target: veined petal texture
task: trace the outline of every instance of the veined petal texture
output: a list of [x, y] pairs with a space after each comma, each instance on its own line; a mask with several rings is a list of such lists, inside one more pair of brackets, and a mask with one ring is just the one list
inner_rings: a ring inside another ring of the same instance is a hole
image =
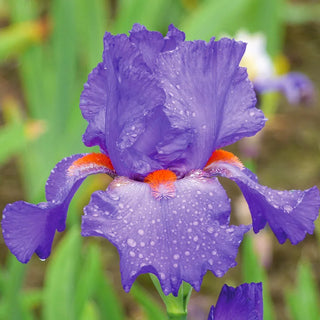
[[153, 273], [158, 277], [164, 293], [177, 295], [181, 282], [186, 281], [199, 291], [204, 274], [209, 270], [219, 277], [223, 276], [228, 269], [236, 265], [235, 258], [244, 233], [249, 230], [250, 226], [229, 226], [230, 205], [226, 193], [217, 180], [205, 177], [201, 171], [196, 171], [188, 176], [174, 182], [174, 188], [169, 190], [164, 186], [160, 193], [154, 195], [149, 184], [130, 180], [123, 177], [116, 178], [109, 186], [106, 192], [99, 191], [93, 194], [91, 201], [85, 209], [82, 224], [82, 236], [103, 236], [117, 247], [120, 257], [120, 267], [124, 289], [128, 292], [137, 276], [143, 273]]
[[46, 259], [50, 254], [53, 240], [56, 230], [60, 232], [64, 230], [68, 208], [74, 194], [87, 176], [92, 174], [101, 173], [106, 173], [112, 176], [115, 174], [109, 162], [108, 157], [100, 154], [78, 154], [65, 158], [58, 163], [49, 176], [46, 187], [46, 194], [47, 202], [40, 203], [36, 205], [21, 201], [9, 204], [5, 207], [1, 224], [4, 239], [7, 246], [20, 262], [27, 263], [30, 259], [34, 252], [42, 259]]
[[306, 190], [291, 190], [289, 191], [275, 190], [259, 184], [257, 178], [252, 172], [245, 168], [241, 169], [235, 165], [221, 161], [217, 161], [209, 165], [206, 170], [215, 176], [222, 176], [231, 179], [237, 183], [247, 201], [252, 216], [253, 228], [254, 232], [259, 232], [268, 223], [280, 243], [284, 243], [288, 238], [292, 244], [296, 244], [304, 239], [307, 233], [312, 234], [314, 230], [314, 222], [317, 218], [319, 214], [320, 204], [320, 195], [317, 186]]
[[96, 144], [109, 155], [118, 174], [133, 179], [143, 180], [146, 175], [154, 170], [165, 169], [173, 170], [180, 178], [191, 170], [203, 168], [213, 150], [232, 143], [244, 137], [253, 135], [264, 126], [265, 120], [262, 112], [255, 108], [256, 99], [253, 87], [244, 68], [238, 67], [245, 49], [245, 44], [227, 38], [217, 41], [212, 39], [209, 44], [203, 41], [184, 42], [184, 33], [170, 25], [166, 38], [158, 32], [149, 31], [141, 25], [134, 25], [129, 36], [122, 34], [113, 36], [107, 32], [104, 39], [103, 60], [90, 74], [80, 100], [80, 106], [84, 117], [89, 123], [84, 139], [85, 144], [89, 146]]

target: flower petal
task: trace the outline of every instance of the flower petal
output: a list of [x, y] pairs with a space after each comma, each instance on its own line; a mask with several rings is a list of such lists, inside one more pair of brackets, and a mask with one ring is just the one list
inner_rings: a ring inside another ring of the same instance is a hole
[[255, 90], [259, 93], [263, 93], [271, 91], [279, 91], [283, 93], [287, 99], [289, 103], [294, 104], [304, 103], [305, 104], [310, 104], [314, 102], [315, 94], [313, 85], [309, 78], [303, 74], [298, 72], [291, 72], [280, 77], [264, 78], [255, 79], [254, 84]]
[[153, 160], [149, 161], [149, 157], [146, 153], [145, 159], [137, 164], [137, 151], [134, 145], [141, 135], [145, 133], [148, 124], [147, 120], [154, 111], [156, 107], [163, 105], [164, 101], [164, 94], [162, 90], [158, 85], [137, 46], [130, 42], [126, 35], [111, 36], [108, 32], [105, 36], [104, 65], [108, 69], [108, 74], [106, 80], [108, 83], [108, 98], [106, 102], [106, 126], [105, 135], [108, 152], [118, 174], [134, 178], [139, 174], [144, 175], [151, 171], [153, 164]]
[[[209, 44], [203, 41], [183, 42], [174, 50], [162, 53], [158, 59], [155, 74], [166, 94], [165, 112], [169, 119], [172, 127], [191, 132], [186, 150], [176, 161], [187, 163], [188, 170], [204, 167], [213, 150], [232, 143], [244, 137], [253, 135], [264, 127], [265, 119], [263, 113], [255, 107], [256, 100], [254, 91], [251, 83], [248, 79], [246, 70], [238, 66], [245, 49], [245, 44], [228, 39], [223, 39], [219, 41], [212, 39]], [[160, 149], [163, 154], [167, 154], [165, 149]]]
[[253, 224], [253, 229], [256, 233], [263, 228], [267, 221], [280, 243], [284, 243], [288, 237], [292, 244], [296, 244], [304, 239], [307, 233], [312, 234], [314, 229], [314, 222], [317, 218], [319, 214], [320, 202], [320, 197], [318, 188], [314, 187], [303, 191], [299, 190], [284, 191], [274, 190], [259, 184], [256, 177], [252, 172], [245, 168], [241, 169], [235, 165], [221, 161], [217, 161], [209, 165], [206, 169], [211, 174], [215, 176], [221, 176], [229, 178], [237, 183], [248, 203], [251, 212]]
[[21, 201], [9, 204], [5, 207], [1, 224], [4, 239], [7, 246], [20, 262], [27, 263], [34, 252], [42, 259], [46, 259], [50, 254], [55, 231], [63, 231], [65, 228], [66, 217], [69, 204], [74, 194], [84, 180], [89, 175], [99, 173], [106, 173], [114, 176], [114, 171], [109, 168], [108, 157], [101, 154], [78, 154], [64, 159], [58, 163], [51, 173], [46, 185], [46, 197], [48, 202], [40, 203], [36, 205]]
[[105, 138], [105, 110], [108, 93], [108, 83], [106, 80], [108, 76], [108, 72], [103, 63], [99, 63], [96, 68], [94, 68], [88, 77], [88, 81], [84, 85], [84, 89], [80, 97], [80, 108], [83, 116], [89, 123], [85, 133], [83, 136], [83, 141], [85, 145], [90, 147], [97, 145], [101, 148], [101, 150], [107, 154], [107, 150]]
[[216, 179], [208, 179], [201, 171], [197, 171], [184, 178], [176, 181], [173, 188], [164, 184], [157, 187], [157, 192], [153, 193], [149, 184], [130, 180], [123, 177], [117, 177], [109, 186], [106, 192], [99, 191], [93, 194], [91, 201], [85, 209], [85, 214], [82, 221], [82, 236], [103, 236], [116, 246], [119, 252], [122, 281], [125, 290], [129, 291], [137, 276], [143, 273], [154, 273], [158, 278], [165, 294], [173, 293], [177, 295], [181, 282], [185, 281], [191, 284], [195, 289], [199, 291], [203, 275], [209, 270], [219, 277], [223, 276], [228, 269], [236, 265], [235, 258], [244, 233], [250, 229], [246, 226], [229, 226], [229, 217], [230, 207], [228, 198], [224, 190]]
[[208, 320], [263, 320], [263, 310], [262, 287], [262, 283], [245, 283], [235, 288], [224, 285], [222, 289], [217, 302], [216, 307], [211, 307], [209, 315]]

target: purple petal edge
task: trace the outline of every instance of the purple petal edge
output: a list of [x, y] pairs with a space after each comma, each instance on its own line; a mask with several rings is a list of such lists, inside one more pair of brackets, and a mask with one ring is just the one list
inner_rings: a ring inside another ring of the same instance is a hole
[[253, 229], [256, 234], [263, 228], [267, 222], [280, 243], [284, 243], [288, 238], [292, 244], [296, 244], [304, 239], [307, 233], [312, 234], [314, 230], [314, 222], [317, 218], [319, 214], [320, 204], [320, 193], [316, 186], [306, 190], [291, 190], [289, 191], [275, 190], [259, 184], [255, 175], [249, 170], [245, 168], [241, 170], [237, 167], [227, 162], [219, 161], [211, 164], [206, 169], [209, 173], [215, 176], [222, 176], [231, 179], [237, 183], [246, 199], [251, 212], [253, 223]]
[[120, 268], [124, 290], [129, 291], [136, 278], [142, 273], [153, 273], [158, 277], [163, 291], [166, 295], [172, 293], [177, 296], [182, 281], [190, 283], [196, 290], [200, 289], [203, 276], [209, 269], [218, 277], [222, 277], [228, 269], [236, 265], [235, 258], [244, 234], [251, 226], [235, 226], [229, 225], [230, 204], [225, 192], [217, 180], [206, 177], [202, 172], [196, 171], [188, 176], [175, 182], [174, 189], [168, 188], [164, 185], [160, 188], [158, 193], [152, 193], [149, 184], [130, 180], [124, 177], [117, 177], [109, 186], [106, 192], [99, 191], [94, 193], [89, 204], [84, 210], [85, 214], [82, 219], [82, 236], [102, 236], [115, 245], [119, 252], [120, 258]]
[[262, 283], [245, 283], [235, 288], [224, 285], [222, 289], [217, 302], [216, 307], [212, 306], [209, 313], [208, 320], [263, 320], [263, 310], [262, 287]]
[[46, 186], [46, 197], [48, 201], [36, 205], [21, 201], [9, 204], [4, 209], [1, 223], [4, 240], [7, 246], [20, 262], [27, 263], [35, 252], [41, 259], [45, 259], [50, 255], [53, 240], [56, 230], [60, 232], [64, 230], [68, 207], [74, 194], [87, 176], [96, 173], [106, 173], [114, 176], [113, 171], [105, 167], [97, 166], [72, 168], [73, 162], [87, 154], [78, 154], [61, 160], [52, 171], [48, 179]]

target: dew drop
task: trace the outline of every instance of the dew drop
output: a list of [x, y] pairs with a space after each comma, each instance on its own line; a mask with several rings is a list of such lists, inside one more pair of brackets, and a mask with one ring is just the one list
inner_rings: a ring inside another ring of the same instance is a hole
[[143, 234], [144, 236], [144, 230], [140, 229], [138, 230], [138, 234], [142, 236]]
[[214, 228], [210, 226], [210, 227], [207, 228], [207, 230], [209, 233], [213, 233], [214, 232]]
[[286, 205], [285, 204], [284, 209], [287, 213], [289, 213], [293, 210], [292, 206], [288, 205]]
[[135, 252], [131, 251], [130, 250], [129, 254], [131, 257], [135, 257]]
[[174, 260], [178, 260], [180, 257], [180, 255], [179, 254], [175, 254], [173, 257]]
[[166, 277], [164, 273], [161, 272], [159, 273], [160, 279], [164, 280]]
[[131, 247], [135, 247], [136, 246], [136, 242], [132, 239], [130, 238], [127, 240], [127, 244]]

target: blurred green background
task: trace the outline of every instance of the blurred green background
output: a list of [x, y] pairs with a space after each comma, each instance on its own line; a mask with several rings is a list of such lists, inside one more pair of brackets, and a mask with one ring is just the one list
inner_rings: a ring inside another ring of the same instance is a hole
[[[37, 0], [0, 0], [0, 205], [1, 211], [7, 203], [23, 199], [32, 202], [44, 201], [44, 183], [54, 165], [64, 157], [77, 153], [95, 151], [83, 146], [81, 139], [87, 124], [79, 110], [79, 97], [89, 72], [101, 60], [104, 32], [127, 33], [135, 22], [142, 23], [152, 30], [157, 30], [165, 34], [170, 23], [183, 30], [188, 40], [199, 39], [209, 40], [212, 36], [235, 35], [241, 28], [250, 32], [263, 32], [266, 36], [268, 53], [276, 63], [285, 56], [291, 70], [303, 72], [313, 81], [318, 92], [320, 87], [320, 1], [251, 0], [234, 0], [230, 3], [223, 0]], [[83, 205], [87, 204], [94, 189], [105, 189], [110, 179], [102, 175], [88, 178], [71, 203], [65, 232], [56, 236], [51, 257], [42, 263], [35, 255], [27, 265], [21, 265], [8, 251], [1, 235], [0, 242], [0, 320], [63, 319], [89, 320], [104, 319], [166, 319], [165, 310], [148, 277], [141, 275], [129, 295], [123, 292], [120, 280], [118, 255], [112, 245], [102, 239], [83, 239], [80, 235], [80, 223]], [[320, 320], [319, 304], [320, 272], [320, 231], [296, 246], [286, 243], [280, 247], [272, 235], [266, 234], [260, 238], [249, 236], [243, 244], [238, 259], [239, 265], [230, 271], [221, 279], [217, 279], [211, 274], [206, 274], [200, 293], [193, 293], [189, 307], [189, 319], [206, 320], [210, 305], [215, 304], [223, 282], [235, 286], [246, 281], [264, 281], [265, 319]], [[320, 99], [311, 107], [289, 105], [283, 97], [271, 95], [265, 99], [272, 104], [272, 113], [259, 143], [260, 151], [258, 156], [250, 161], [264, 185], [281, 189], [301, 189], [320, 184]], [[228, 192], [236, 204], [233, 211], [247, 211], [241, 201], [239, 190], [232, 184], [227, 184]], [[241, 145], [234, 145], [232, 150], [241, 157]]]

